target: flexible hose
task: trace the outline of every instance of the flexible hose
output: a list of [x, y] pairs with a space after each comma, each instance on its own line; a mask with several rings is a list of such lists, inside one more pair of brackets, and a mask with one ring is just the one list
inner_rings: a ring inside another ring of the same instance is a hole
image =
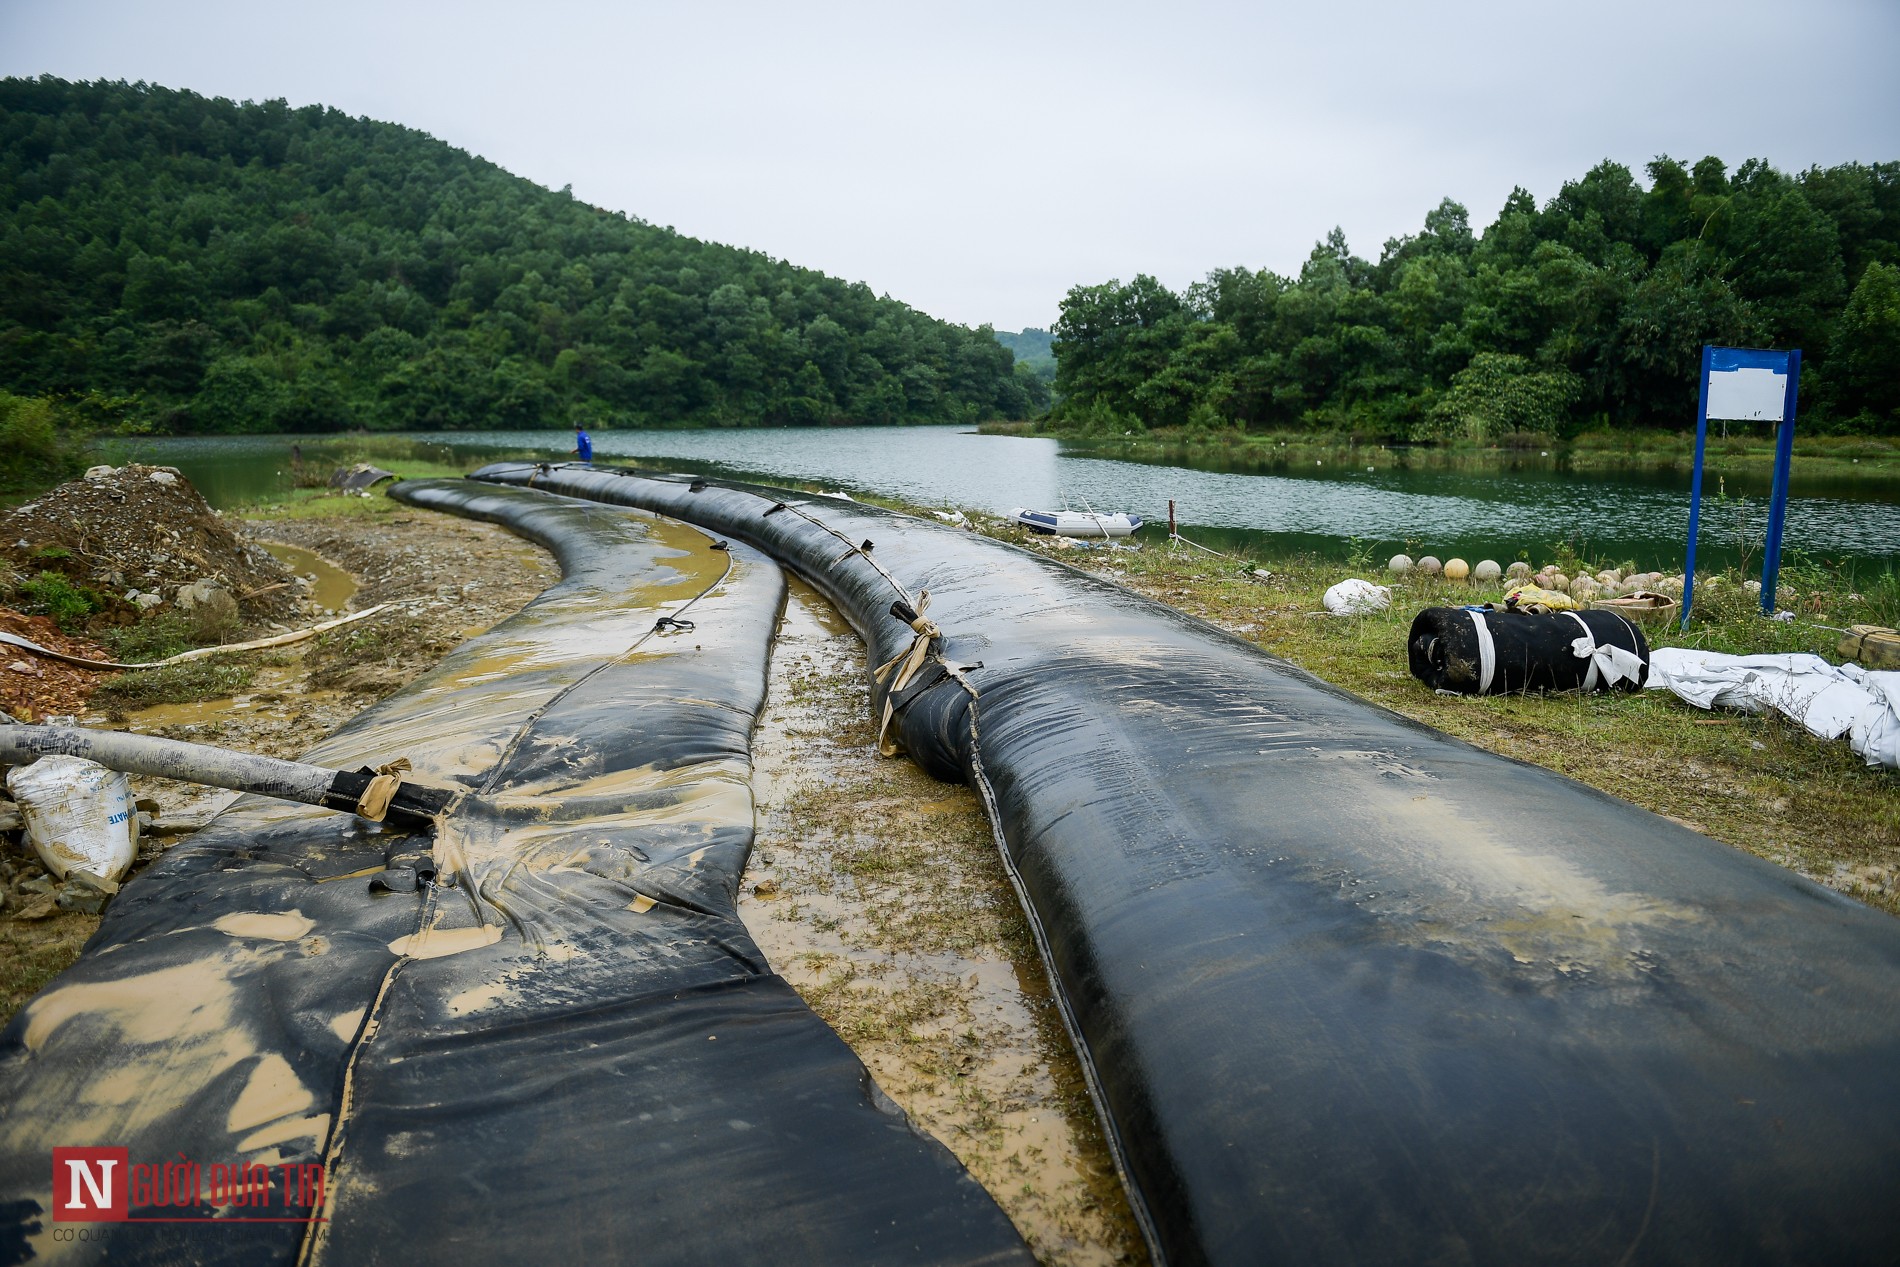
[[389, 774], [369, 770], [345, 771], [151, 736], [68, 727], [0, 725], [0, 764], [25, 765], [47, 755], [68, 755], [89, 759], [114, 770], [187, 781], [352, 812], [372, 811], [365, 816], [381, 819], [378, 802], [388, 796], [386, 813], [396, 819], [428, 821], [446, 804], [449, 792], [402, 782], [389, 796]]

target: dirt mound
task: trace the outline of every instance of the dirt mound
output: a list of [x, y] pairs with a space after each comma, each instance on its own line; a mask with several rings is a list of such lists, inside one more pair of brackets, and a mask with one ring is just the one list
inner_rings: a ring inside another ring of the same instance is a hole
[[119, 468], [95, 467], [83, 478], [65, 483], [0, 517], [0, 551], [23, 576], [51, 570], [111, 595], [114, 609], [144, 609], [177, 603], [180, 591], [207, 580], [232, 595], [246, 619], [281, 618], [295, 611], [302, 592], [288, 571], [259, 546], [241, 540], [175, 469], [134, 464]]
[[[90, 690], [104, 678], [100, 673], [67, 665], [0, 643], [0, 710], [22, 721], [38, 721], [50, 715], [78, 714]], [[0, 629], [65, 654], [88, 659], [109, 659], [104, 648], [88, 640], [65, 636], [49, 618], [27, 616], [0, 606]]]

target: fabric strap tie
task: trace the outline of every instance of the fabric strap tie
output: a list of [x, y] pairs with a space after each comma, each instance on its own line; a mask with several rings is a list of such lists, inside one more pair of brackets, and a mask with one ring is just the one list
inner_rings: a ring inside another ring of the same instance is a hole
[[941, 638], [941, 629], [925, 616], [930, 600], [928, 589], [920, 592], [913, 616], [908, 622], [915, 635], [911, 646], [876, 669], [875, 680], [881, 684], [896, 671], [886, 691], [878, 739], [879, 752], [886, 756], [896, 755], [900, 750], [888, 735], [894, 712], [894, 697], [908, 685], [929, 657], [934, 643]]
[[390, 804], [401, 785], [401, 775], [413, 769], [408, 758], [400, 758], [378, 767], [376, 774], [359, 798], [355, 812], [359, 815], [374, 821], [382, 821], [385, 817]]
[[1573, 655], [1590, 663], [1580, 690], [1587, 692], [1596, 689], [1600, 671], [1603, 687], [1612, 688], [1623, 681], [1639, 682], [1644, 660], [1635, 653], [1610, 643], [1598, 644], [1588, 625], [1577, 612], [1565, 612], [1583, 631], [1583, 635], [1571, 642]]
[[1479, 695], [1488, 694], [1495, 675], [1496, 657], [1495, 643], [1482, 611], [1467, 609], [1467, 613], [1473, 622], [1479, 649], [1480, 671]]

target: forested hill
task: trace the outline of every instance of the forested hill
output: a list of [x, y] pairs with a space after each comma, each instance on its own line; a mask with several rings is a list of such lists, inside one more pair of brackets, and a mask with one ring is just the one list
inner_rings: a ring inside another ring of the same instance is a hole
[[128, 426], [198, 432], [607, 425], [951, 422], [1026, 416], [1047, 393], [990, 334], [941, 322], [856, 285], [749, 251], [709, 243], [574, 201], [405, 127], [277, 102], [243, 104], [139, 84], [68, 82], [0, 79], [0, 392], [114, 402]]
[[1014, 353], [1017, 365], [1025, 368], [1039, 378], [1052, 382], [1055, 376], [1056, 366], [1052, 345], [1054, 336], [1049, 330], [1031, 327], [1019, 332], [995, 331], [995, 338]]
[[1647, 165], [1647, 189], [1623, 166], [1605, 161], [1541, 206], [1518, 188], [1482, 235], [1473, 232], [1465, 208], [1448, 199], [1426, 217], [1421, 233], [1388, 241], [1376, 263], [1354, 255], [1337, 229], [1315, 248], [1296, 279], [1240, 268], [1219, 270], [1177, 295], [1148, 277], [1072, 289], [1056, 326], [1058, 416], [1087, 427], [1181, 426], [1353, 430], [1378, 437], [1492, 439], [1513, 432], [1566, 436], [1586, 427], [1692, 427], [1702, 344], [1802, 348], [1801, 427], [1900, 434], [1900, 163], [1852, 164], [1787, 176], [1756, 160], [1730, 173], [1718, 158], [1687, 165], [1665, 157]]

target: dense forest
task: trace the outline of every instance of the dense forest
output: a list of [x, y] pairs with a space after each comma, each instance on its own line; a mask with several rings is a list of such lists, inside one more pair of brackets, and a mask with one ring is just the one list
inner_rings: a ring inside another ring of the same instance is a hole
[[1053, 382], [1057, 369], [1053, 348], [1053, 333], [1044, 329], [1031, 327], [1019, 332], [996, 331], [993, 336], [1013, 353], [1017, 364], [1044, 381]]
[[1692, 427], [1702, 344], [1802, 348], [1801, 428], [1900, 435], [1900, 163], [1851, 164], [1788, 176], [1757, 160], [1729, 173], [1723, 161], [1708, 157], [1690, 166], [1664, 156], [1649, 164], [1646, 190], [1626, 167], [1606, 160], [1540, 207], [1520, 187], [1481, 236], [1471, 229], [1466, 208], [1448, 199], [1426, 216], [1421, 232], [1386, 242], [1376, 264], [1353, 254], [1337, 229], [1314, 249], [1297, 277], [1226, 268], [1176, 294], [1148, 276], [1071, 289], [1055, 327], [1057, 419], [1073, 427], [1179, 427], [1347, 431], [1384, 438], [1493, 440], [1513, 434], [1567, 437], [1585, 428]]
[[108, 417], [121, 427], [168, 432], [255, 432], [500, 427], [958, 422], [1024, 417], [1047, 404], [1048, 388], [991, 335], [939, 321], [852, 284], [754, 252], [708, 243], [549, 191], [411, 129], [277, 101], [241, 104], [142, 84], [69, 82], [48, 78], [0, 80], [0, 386], [14, 418], [29, 400], [50, 402], [76, 424]]

